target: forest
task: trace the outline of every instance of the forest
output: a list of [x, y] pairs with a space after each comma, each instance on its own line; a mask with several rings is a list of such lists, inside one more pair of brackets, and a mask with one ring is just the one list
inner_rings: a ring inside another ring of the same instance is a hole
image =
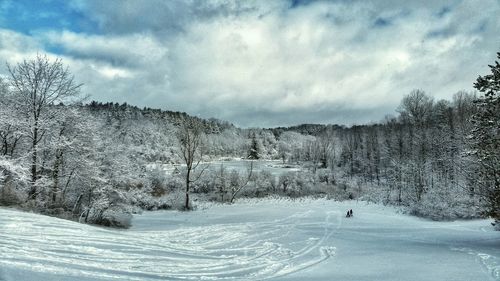
[[[435, 220], [444, 220], [486, 217], [500, 220], [500, 66], [498, 62], [490, 66], [490, 74], [478, 74], [479, 78], [471, 83], [477, 91], [461, 91], [454, 94], [452, 100], [436, 100], [422, 89], [416, 89], [403, 95], [395, 115], [388, 115], [379, 122], [349, 126], [330, 124], [305, 124], [289, 127], [267, 128], [239, 128], [227, 121], [199, 118], [180, 112], [138, 107], [124, 103], [89, 101], [77, 80], [60, 59], [54, 60], [40, 55], [8, 67], [9, 76], [0, 79], [0, 204], [91, 224], [128, 228], [132, 214], [144, 210], [171, 209], [190, 210], [196, 207], [196, 200], [207, 200], [230, 204], [239, 198], [277, 196], [295, 198], [307, 196], [324, 197], [334, 200], [362, 200], [397, 206], [411, 214]], [[286, 171], [278, 174], [256, 168], [259, 162], [265, 161]], [[233, 169], [223, 162], [241, 161], [243, 168]]]

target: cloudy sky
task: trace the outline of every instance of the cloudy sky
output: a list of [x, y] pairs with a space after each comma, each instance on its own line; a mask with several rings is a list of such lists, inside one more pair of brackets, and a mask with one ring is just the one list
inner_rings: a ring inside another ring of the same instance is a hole
[[[61, 57], [92, 99], [181, 111], [202, 117], [214, 117], [232, 122], [240, 126], [274, 126], [304, 123], [329, 123], [350, 124], [377, 121], [394, 112], [402, 97], [418, 87], [437, 99], [450, 99], [458, 90], [472, 90], [472, 84], [478, 75], [488, 73], [487, 64], [491, 64], [500, 50], [500, 0], [403, 1], [397, 0], [364, 1], [260, 0], [151, 0], [145, 1], [91, 0], [87, 1], [43, 0], [0, 0], [0, 61], [12, 64], [40, 53]], [[0, 67], [0, 75], [6, 75], [6, 67]]]

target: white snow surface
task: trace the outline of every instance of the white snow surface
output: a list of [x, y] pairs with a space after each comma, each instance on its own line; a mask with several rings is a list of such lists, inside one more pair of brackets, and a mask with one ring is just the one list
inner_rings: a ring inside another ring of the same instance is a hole
[[[248, 171], [250, 167], [250, 163], [252, 163], [254, 172], [266, 171], [276, 176], [284, 173], [291, 172], [297, 172], [301, 170], [301, 168], [299, 165], [283, 164], [281, 160], [258, 160], [230, 159], [225, 158], [220, 160], [207, 162], [201, 162], [200, 165], [204, 166], [208, 165], [210, 169], [216, 170], [220, 168], [222, 164], [225, 169], [231, 170], [235, 170], [240, 173], [244, 173]], [[168, 174], [170, 174], [181, 167], [185, 167], [185, 164], [166, 164], [154, 163], [147, 166], [148, 169], [160, 169], [164, 171]]]
[[[0, 281], [72, 280], [340, 280], [442, 280], [467, 281], [500, 280], [500, 233], [494, 231], [487, 220], [444, 222], [434, 222], [398, 213], [396, 209], [363, 202], [337, 202], [324, 199], [303, 199], [292, 201], [281, 199], [243, 200], [233, 205], [217, 205], [203, 204], [193, 212], [164, 211], [148, 212], [134, 217], [132, 228], [127, 230], [107, 229], [0, 207]], [[355, 217], [345, 218], [345, 212], [352, 207]]]

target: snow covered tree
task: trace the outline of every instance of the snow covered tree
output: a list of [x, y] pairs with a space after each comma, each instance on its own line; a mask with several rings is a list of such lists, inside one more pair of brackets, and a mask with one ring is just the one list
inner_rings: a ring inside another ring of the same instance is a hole
[[202, 149], [203, 137], [203, 128], [201, 123], [196, 119], [187, 117], [182, 120], [181, 126], [178, 131], [177, 135], [180, 147], [181, 157], [186, 165], [185, 192], [185, 199], [184, 210], [191, 210], [189, 195], [190, 195], [190, 185], [200, 178], [207, 166], [203, 167], [197, 176], [193, 175], [194, 170], [198, 167], [202, 159], [203, 153]]
[[248, 159], [252, 159], [255, 160], [260, 158], [259, 153], [259, 147], [255, 132], [254, 134], [253, 132], [250, 147], [248, 153]]
[[290, 144], [284, 141], [280, 140], [278, 143], [278, 155], [280, 159], [281, 159], [283, 164], [285, 164], [286, 160], [289, 159], [291, 152], [291, 148]]
[[220, 198], [220, 202], [224, 202], [225, 198], [224, 196], [228, 193], [228, 180], [226, 174], [226, 170], [223, 165], [222, 163], [219, 168], [216, 172], [216, 182], [215, 184], [216, 188], [216, 192], [219, 194]]
[[11, 93], [6, 82], [0, 78], [0, 204], [5, 204], [7, 205], [14, 204], [20, 200], [24, 200], [24, 195], [20, 187], [24, 187], [23, 183], [26, 179], [27, 172], [24, 165], [24, 160], [27, 156], [19, 149], [23, 134], [20, 129], [23, 123], [19, 115], [13, 106]]
[[0, 155], [8, 156], [12, 157], [22, 137], [20, 130], [22, 123], [21, 119], [18, 113], [13, 106], [13, 98], [11, 93], [8, 88], [7, 84], [0, 77]]
[[231, 171], [230, 181], [231, 195], [229, 201], [231, 203], [233, 203], [236, 197], [248, 184], [252, 178], [253, 174], [253, 161], [250, 161], [247, 170], [246, 178], [245, 176], [244, 179], [240, 179], [239, 173], [235, 170]]
[[[486, 213], [497, 221], [497, 225], [500, 221], [500, 65], [497, 60], [494, 65], [490, 65], [491, 74], [478, 77], [474, 87], [484, 94], [476, 100], [477, 112], [473, 117], [472, 144], [473, 152], [478, 162], [480, 193], [487, 200]], [[500, 59], [500, 53], [498, 53], [498, 59]]]
[[[0, 204], [5, 205], [13, 204], [17, 200], [19, 200], [18, 196], [13, 194], [17, 193], [14, 190], [17, 184], [17, 183], [21, 183], [25, 180], [27, 173], [23, 166], [18, 163], [14, 160], [9, 157], [4, 156], [0, 154]], [[13, 188], [9, 188], [10, 185]]]
[[[95, 140], [97, 127], [96, 121], [83, 110], [80, 108], [72, 106], [56, 106], [51, 110], [58, 110], [59, 119], [52, 123], [50, 133], [47, 134], [47, 139], [49, 143], [48, 148], [51, 152], [50, 157], [45, 160], [46, 164], [44, 168], [48, 174], [50, 186], [50, 204], [54, 206], [65, 205], [68, 198], [66, 196], [71, 189], [77, 189], [80, 193], [90, 181], [90, 176], [96, 173], [96, 162], [91, 160], [91, 155], [95, 153], [98, 149], [98, 144]], [[77, 183], [77, 178], [81, 176], [88, 170], [92, 171], [85, 176], [83, 181]]]
[[57, 111], [51, 110], [51, 106], [60, 103], [65, 103], [73, 101], [80, 94], [79, 90], [82, 84], [76, 84], [73, 77], [69, 71], [62, 63], [61, 59], [50, 60], [47, 56], [37, 55], [37, 57], [31, 60], [25, 60], [14, 66], [6, 65], [10, 74], [10, 83], [15, 97], [16, 107], [27, 121], [26, 133], [31, 143], [30, 147], [31, 159], [31, 189], [28, 196], [33, 199], [37, 196], [37, 181], [39, 178], [39, 146], [45, 136], [48, 129], [48, 123], [58, 118]]
[[411, 183], [411, 188], [413, 192], [413, 197], [415, 202], [420, 201], [423, 195], [429, 187], [429, 179], [426, 170], [429, 164], [429, 148], [430, 144], [428, 134], [428, 129], [430, 122], [431, 114], [433, 106], [433, 99], [425, 94], [423, 90], [413, 90], [410, 94], [404, 97], [399, 108], [401, 116], [409, 131], [409, 137], [408, 141], [411, 149], [411, 158], [409, 176], [412, 178]]

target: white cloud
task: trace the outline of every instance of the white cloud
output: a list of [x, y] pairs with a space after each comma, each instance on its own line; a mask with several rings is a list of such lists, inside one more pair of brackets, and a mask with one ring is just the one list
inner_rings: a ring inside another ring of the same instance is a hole
[[[428, 34], [441, 23], [442, 19], [436, 18], [433, 11], [417, 10], [396, 24], [378, 29], [371, 27], [375, 17], [373, 7], [351, 6], [344, 4], [331, 4], [320, 3], [275, 15], [257, 17], [252, 14], [234, 19], [226, 18], [192, 24], [172, 48], [176, 71], [172, 81], [174, 90], [189, 93], [202, 102], [191, 106], [193, 112], [205, 111], [231, 120], [238, 119], [238, 112], [227, 108], [228, 104], [274, 113], [292, 114], [338, 107], [356, 109], [377, 109], [386, 110], [388, 105], [395, 108], [402, 97], [414, 88], [424, 88], [432, 94], [450, 97], [456, 90], [471, 88], [475, 75], [469, 75], [468, 69], [460, 69], [457, 74], [456, 64], [476, 55], [480, 36], [472, 34], [453, 34], [445, 38], [428, 39]], [[379, 112], [378, 116], [359, 116], [356, 121], [366, 121], [370, 118], [381, 118], [386, 112]], [[340, 120], [338, 116], [325, 116], [324, 122]], [[457, 81], [449, 81], [446, 76], [456, 72]], [[336, 19], [342, 24], [332, 24], [332, 18]], [[466, 85], [462, 82], [464, 78], [468, 78]], [[436, 72], [429, 75], [429, 68]]]
[[34, 55], [38, 52], [43, 51], [43, 45], [38, 42], [29, 36], [23, 35], [13, 31], [5, 29], [0, 29], [0, 59], [4, 62], [12, 64]]
[[40, 33], [33, 38], [11, 33], [5, 43], [0, 42], [0, 56], [5, 58], [8, 54], [25, 55], [16, 44], [26, 44], [28, 50], [35, 50], [42, 44], [62, 47], [67, 62], [93, 98], [182, 111], [207, 117], [215, 116], [244, 126], [257, 125], [269, 126], [308, 122], [329, 122], [348, 123], [377, 121], [396, 107], [403, 96], [415, 88], [421, 88], [437, 98], [450, 98], [456, 91], [471, 89], [476, 76], [486, 71], [500, 45], [498, 38], [500, 4], [494, 0], [435, 3], [387, 1], [367, 2], [320, 1], [292, 8], [289, 1], [131, 1], [119, 6], [111, 0], [79, 3], [81, 9], [101, 25], [103, 34], [86, 34], [67, 31]]
[[151, 35], [145, 34], [136, 34], [113, 36], [80, 34], [68, 31], [51, 32], [39, 34], [41, 38], [51, 44], [63, 47], [67, 54], [80, 58], [92, 58], [110, 62], [114, 64], [135, 66], [148, 65], [161, 60], [167, 55], [168, 51], [156, 38]]

